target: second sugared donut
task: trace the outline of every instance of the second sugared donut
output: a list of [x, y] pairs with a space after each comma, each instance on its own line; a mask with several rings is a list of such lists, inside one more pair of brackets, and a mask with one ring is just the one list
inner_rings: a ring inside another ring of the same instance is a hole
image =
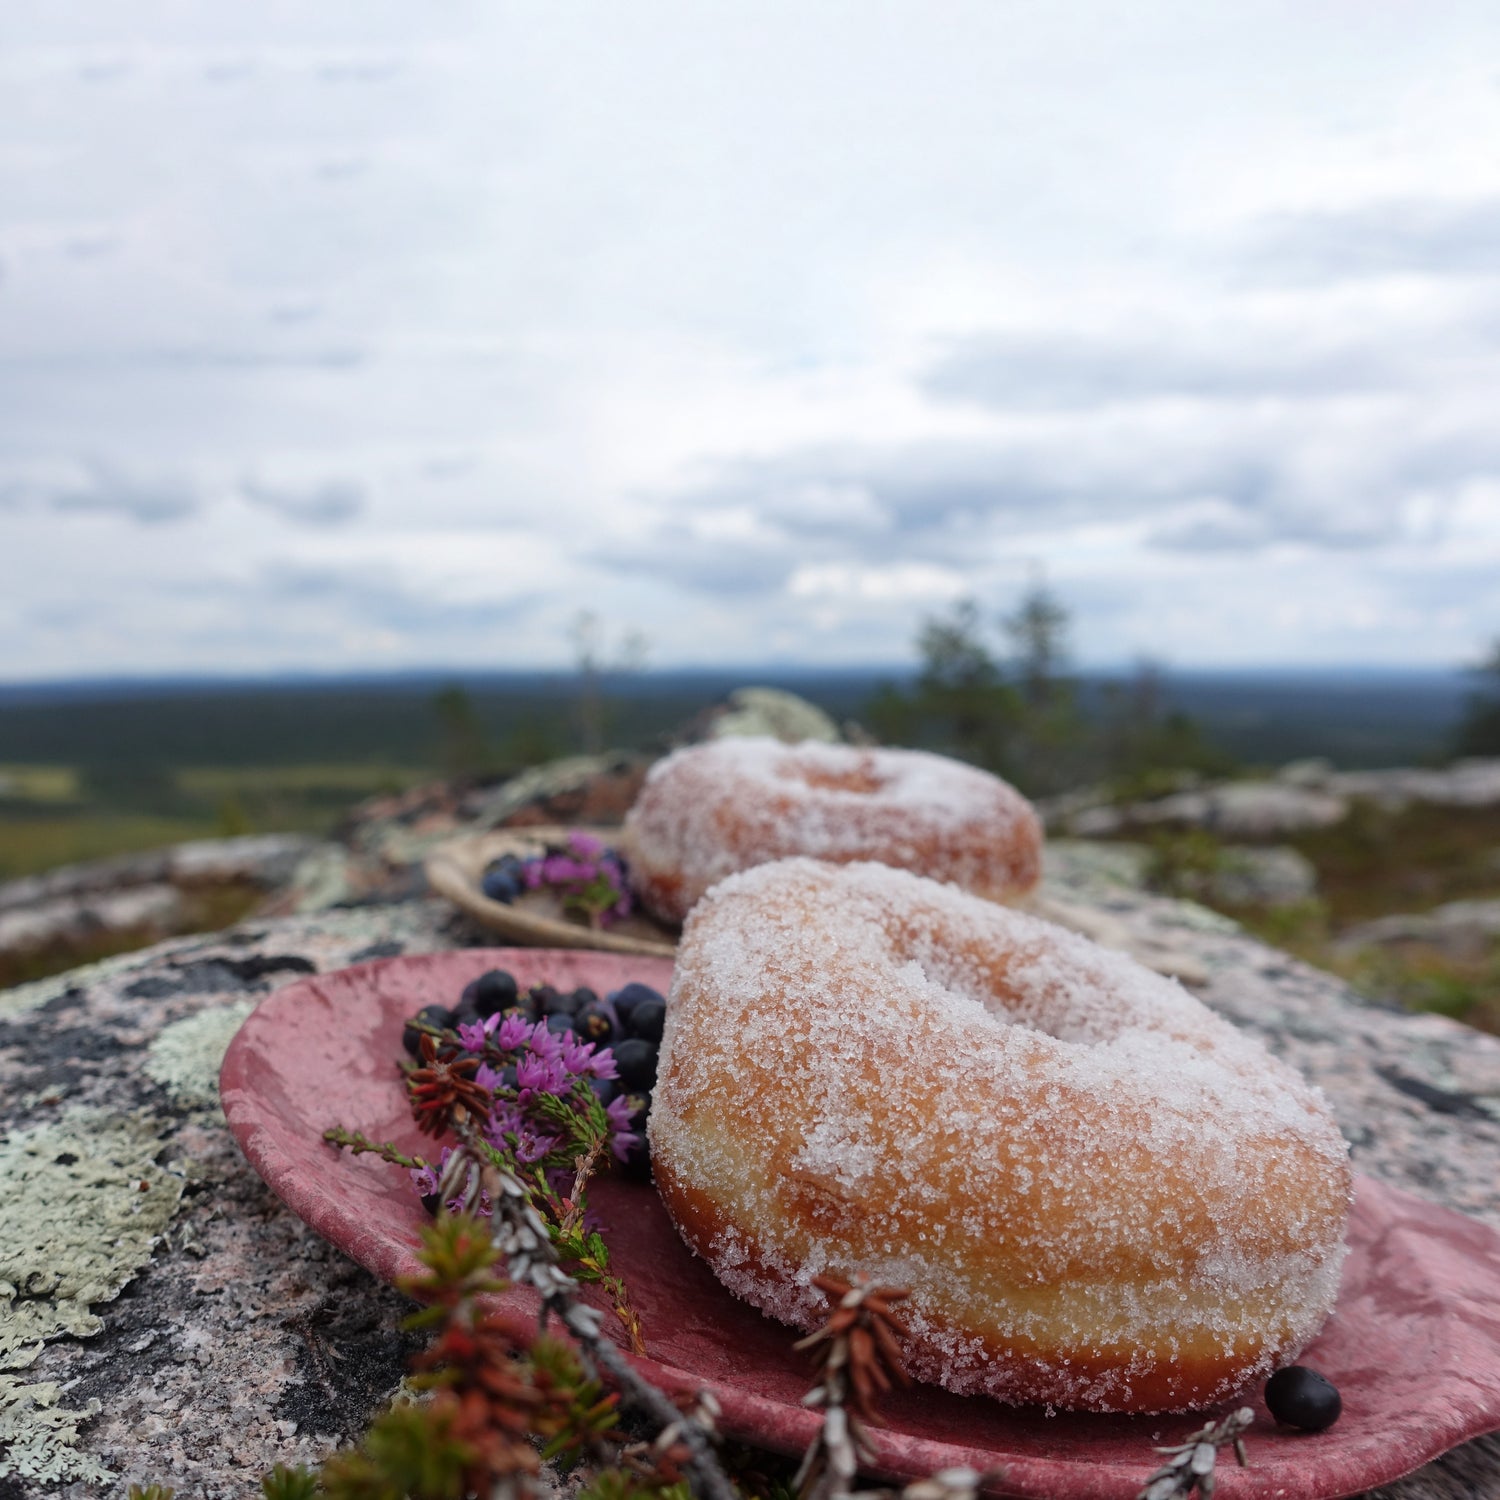
[[662, 919], [678, 923], [711, 886], [730, 873], [799, 854], [839, 863], [868, 860], [915, 871], [997, 901], [1018, 900], [1034, 887], [1040, 875], [1041, 825], [1029, 803], [1009, 784], [972, 766], [927, 752], [857, 748], [813, 742], [790, 746], [769, 738], [730, 738], [680, 750], [655, 764], [625, 822], [624, 836], [632, 884], [647, 907]]
[[785, 1322], [811, 1328], [827, 1313], [812, 1277], [860, 1273], [911, 1289], [908, 1354], [915, 1373], [955, 1391], [1074, 1409], [1154, 1412], [1208, 1406], [1293, 1357], [1316, 1333], [1336, 1299], [1351, 1181], [1345, 1145], [1321, 1096], [1258, 1044], [1168, 980], [1052, 925], [906, 873], [864, 863], [838, 867], [800, 859], [765, 865], [724, 881], [692, 912], [678, 953], [649, 1133], [657, 1188], [682, 1234], [731, 1291]]

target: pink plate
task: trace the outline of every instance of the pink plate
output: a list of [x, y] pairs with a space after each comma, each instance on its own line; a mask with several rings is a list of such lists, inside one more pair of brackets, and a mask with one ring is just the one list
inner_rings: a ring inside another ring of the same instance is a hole
[[[608, 990], [634, 978], [665, 990], [671, 961], [576, 951], [516, 949], [461, 951], [375, 962], [286, 986], [264, 1001], [235, 1038], [223, 1065], [220, 1087], [230, 1127], [248, 1158], [276, 1193], [314, 1229], [385, 1280], [412, 1272], [424, 1214], [403, 1173], [371, 1157], [355, 1159], [324, 1144], [320, 1133], [335, 1123], [418, 1150], [396, 1070], [402, 1021], [428, 1002], [454, 1003], [464, 983], [491, 967], [505, 966], [522, 982]], [[1248, 1470], [1220, 1463], [1223, 1500], [1329, 1500], [1393, 1480], [1469, 1437], [1500, 1427], [1500, 1236], [1480, 1223], [1361, 1178], [1350, 1231], [1351, 1252], [1336, 1313], [1303, 1360], [1336, 1382], [1344, 1398], [1344, 1415], [1326, 1434], [1300, 1435], [1276, 1428], [1257, 1399]], [[650, 1357], [638, 1363], [667, 1390], [711, 1388], [723, 1405], [725, 1430], [752, 1443], [793, 1454], [806, 1445], [817, 1419], [798, 1404], [810, 1380], [789, 1331], [735, 1300], [682, 1244], [649, 1186], [603, 1180], [595, 1192], [614, 1258], [639, 1305]], [[887, 1398], [876, 1472], [900, 1480], [957, 1464], [1004, 1472], [996, 1494], [1057, 1500], [1117, 1500], [1134, 1495], [1153, 1466], [1152, 1444], [1175, 1441], [1200, 1424], [1195, 1418], [1052, 1415], [921, 1387]], [[534, 1327], [536, 1303], [527, 1292], [500, 1299], [520, 1338]]]

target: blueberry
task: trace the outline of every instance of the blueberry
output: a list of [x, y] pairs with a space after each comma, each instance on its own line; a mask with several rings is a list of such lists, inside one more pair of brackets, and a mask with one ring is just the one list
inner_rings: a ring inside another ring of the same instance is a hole
[[613, 1080], [590, 1077], [587, 1081], [599, 1100], [600, 1104], [607, 1107], [619, 1094], [618, 1084]]
[[628, 1017], [638, 1003], [647, 1000], [662, 1001], [664, 997], [657, 991], [646, 985], [636, 982], [631, 982], [609, 995], [609, 999], [613, 1002], [622, 1021]]
[[600, 1046], [609, 1046], [614, 1037], [615, 1029], [607, 1005], [596, 1000], [580, 1008], [575, 1019], [578, 1032], [586, 1040]]
[[[430, 1026], [442, 1028], [451, 1028], [454, 1023], [454, 1014], [446, 1007], [434, 1004], [425, 1007], [416, 1014], [415, 1020]], [[409, 1024], [403, 1028], [402, 1041], [404, 1049], [414, 1058], [419, 1055], [421, 1033], [413, 1025]]]
[[626, 1174], [634, 1178], [649, 1181], [651, 1176], [650, 1155], [649, 1144], [644, 1134], [640, 1134], [628, 1150], [622, 1165]]
[[575, 1017], [565, 1013], [551, 1013], [546, 1018], [547, 1031], [560, 1036], [576, 1036]]
[[442, 1205], [440, 1196], [437, 1192], [421, 1195], [421, 1203], [428, 1214], [435, 1218]]
[[539, 1018], [548, 1012], [548, 1002], [558, 997], [558, 991], [550, 984], [543, 983], [532, 986], [527, 992], [526, 1001], [531, 1012]]
[[511, 904], [523, 893], [524, 887], [522, 879], [513, 871], [497, 866], [493, 866], [484, 872], [480, 883], [481, 891], [487, 898], [505, 904]]
[[466, 990], [459, 1003], [452, 1013], [451, 1025], [455, 1028], [461, 1025], [476, 1025], [481, 1019], [476, 995]]
[[638, 1137], [636, 1143], [630, 1147], [623, 1163], [627, 1175], [650, 1180], [650, 1157], [649, 1146], [646, 1136], [646, 1125], [652, 1102], [652, 1093], [648, 1091], [626, 1094], [627, 1105], [629, 1110], [627, 1128]]
[[578, 1014], [581, 1004], [573, 993], [562, 994], [552, 989], [542, 1004], [542, 1011], [545, 1016], [562, 1015], [573, 1016]]
[[475, 1003], [480, 1017], [486, 1017], [515, 1006], [518, 1000], [518, 984], [511, 974], [501, 969], [495, 969], [487, 972], [474, 981]]
[[1341, 1414], [1342, 1402], [1337, 1388], [1322, 1375], [1307, 1367], [1293, 1365], [1276, 1372], [1267, 1383], [1264, 1394], [1265, 1404], [1278, 1422], [1310, 1432], [1323, 1430], [1331, 1426]]
[[648, 1091], [655, 1083], [657, 1072], [658, 1050], [655, 1044], [638, 1038], [630, 1038], [616, 1044], [612, 1050], [621, 1081], [632, 1091]]
[[586, 986], [577, 986], [572, 993], [581, 1008], [586, 1005], [597, 1003], [599, 997], [594, 990]]
[[632, 1036], [654, 1043], [659, 1043], [662, 1039], [666, 1010], [665, 1002], [659, 999], [646, 999], [639, 1002], [631, 1011], [626, 1027]]

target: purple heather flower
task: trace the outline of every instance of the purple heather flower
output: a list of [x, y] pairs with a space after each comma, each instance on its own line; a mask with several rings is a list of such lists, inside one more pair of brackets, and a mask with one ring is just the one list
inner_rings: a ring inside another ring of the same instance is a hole
[[506, 1150], [505, 1134], [519, 1132], [525, 1124], [525, 1115], [517, 1104], [507, 1100], [501, 1100], [496, 1102], [484, 1132], [486, 1138], [499, 1149]]
[[546, 1022], [537, 1022], [531, 1029], [526, 1041], [531, 1053], [545, 1060], [555, 1061], [560, 1058], [562, 1045], [556, 1034], [550, 1031]]
[[629, 1151], [639, 1142], [640, 1136], [629, 1129], [632, 1111], [629, 1095], [620, 1095], [607, 1106], [605, 1112], [611, 1128], [611, 1149], [616, 1158], [623, 1162], [628, 1157]]
[[531, 1025], [520, 1012], [512, 1012], [504, 1017], [499, 1026], [495, 1036], [495, 1042], [502, 1051], [513, 1052], [522, 1046], [531, 1031]]
[[543, 877], [542, 869], [544, 861], [539, 857], [534, 856], [525, 861], [523, 868], [523, 876], [526, 886], [530, 889], [536, 889], [541, 885]]
[[517, 1065], [517, 1085], [522, 1092], [529, 1090], [557, 1095], [563, 1094], [567, 1078], [567, 1072], [559, 1059], [554, 1057], [543, 1057], [536, 1054], [525, 1054], [519, 1058]]
[[595, 858], [603, 854], [605, 846], [601, 840], [594, 836], [576, 829], [568, 835], [567, 842], [573, 853], [581, 858]]
[[560, 884], [576, 879], [587, 878], [585, 868], [567, 856], [556, 855], [547, 857], [542, 867], [542, 877], [545, 882], [551, 884]]
[[526, 1124], [517, 1134], [517, 1142], [515, 1154], [518, 1161], [523, 1164], [533, 1163], [545, 1157], [558, 1144], [559, 1138], [538, 1131]]
[[592, 1072], [592, 1060], [596, 1044], [582, 1042], [569, 1036], [562, 1037], [561, 1053], [559, 1060], [568, 1074], [575, 1076], [583, 1076]]
[[409, 1169], [409, 1174], [414, 1188], [419, 1197], [425, 1197], [437, 1191], [439, 1180], [438, 1173], [431, 1165]]
[[[479, 1217], [488, 1217], [493, 1209], [488, 1193], [481, 1189], [478, 1200], [476, 1211]], [[464, 1200], [461, 1196], [455, 1196], [447, 1201], [446, 1206], [450, 1212], [455, 1214], [463, 1212], [465, 1207]]]
[[501, 1075], [486, 1063], [481, 1063], [474, 1076], [474, 1082], [480, 1087], [494, 1093], [502, 1084]]
[[589, 1060], [586, 1073], [600, 1080], [613, 1080], [619, 1077], [617, 1065], [611, 1048], [606, 1048], [597, 1051]]

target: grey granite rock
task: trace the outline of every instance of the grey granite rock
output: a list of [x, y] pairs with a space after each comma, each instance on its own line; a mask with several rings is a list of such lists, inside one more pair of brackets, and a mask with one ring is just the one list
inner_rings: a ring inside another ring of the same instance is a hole
[[1046, 800], [1041, 806], [1047, 828], [1080, 837], [1110, 837], [1127, 830], [1162, 825], [1206, 828], [1225, 838], [1264, 839], [1332, 825], [1342, 821], [1355, 801], [1369, 801], [1395, 811], [1417, 802], [1458, 808], [1500, 805], [1500, 759], [1470, 759], [1442, 769], [1400, 767], [1363, 771], [1339, 771], [1327, 760], [1311, 759], [1288, 763], [1270, 779], [1183, 786], [1167, 796], [1125, 804], [1116, 803], [1106, 786], [1083, 788]]
[[0, 957], [49, 950], [66, 958], [100, 941], [128, 935], [143, 942], [193, 929], [192, 898], [206, 887], [256, 888], [269, 892], [286, 886], [323, 851], [325, 862], [338, 847], [298, 833], [191, 841], [150, 852], [68, 866], [42, 874], [0, 884]]
[[55, 944], [81, 944], [98, 935], [151, 930], [157, 935], [172, 930], [182, 917], [184, 905], [181, 893], [173, 884], [154, 883], [115, 890], [100, 890], [0, 910], [0, 953], [21, 953]]
[[1363, 771], [1336, 771], [1327, 761], [1303, 761], [1282, 768], [1276, 779], [1286, 784], [1318, 789], [1342, 798], [1365, 798], [1395, 810], [1412, 803], [1476, 807], [1500, 804], [1500, 759], [1475, 759], [1463, 760], [1443, 769], [1413, 768], [1391, 768]]
[[[403, 1300], [336, 1253], [279, 1204], [239, 1156], [214, 1102], [216, 1064], [237, 1022], [262, 995], [301, 975], [376, 956], [449, 948], [465, 934], [437, 903], [422, 901], [249, 923], [211, 938], [183, 939], [0, 995], [0, 1186], [21, 1185], [0, 1195], [0, 1490], [0, 1498], [123, 1496], [129, 1482], [161, 1481], [202, 1500], [252, 1494], [256, 1476], [276, 1460], [312, 1460], [354, 1436], [398, 1381], [411, 1345], [395, 1330]], [[1337, 981], [1262, 946], [1201, 906], [1142, 895], [1090, 853], [1065, 852], [1049, 861], [1048, 896], [1106, 916], [1134, 940], [1177, 948], [1199, 965], [1204, 998], [1320, 1083], [1333, 1101], [1360, 1170], [1500, 1226], [1500, 1041], [1438, 1017], [1409, 1015], [1369, 1005]], [[1483, 1439], [1381, 1492], [1383, 1500], [1479, 1500], [1500, 1494], [1500, 1443]], [[75, 1226], [60, 1234], [32, 1220], [42, 1198], [51, 1218]]]
[[1433, 947], [1456, 959], [1475, 959], [1500, 943], [1500, 900], [1461, 900], [1443, 904], [1426, 913], [1390, 915], [1353, 926], [1341, 934], [1340, 945], [1351, 949], [1365, 946], [1417, 943]]
[[1199, 826], [1226, 838], [1264, 839], [1339, 823], [1348, 813], [1348, 800], [1332, 793], [1269, 781], [1245, 781], [1174, 793], [1166, 797], [1125, 807], [1097, 807], [1080, 812], [1073, 817], [1070, 830], [1082, 836], [1109, 834], [1121, 828], [1156, 825]]

